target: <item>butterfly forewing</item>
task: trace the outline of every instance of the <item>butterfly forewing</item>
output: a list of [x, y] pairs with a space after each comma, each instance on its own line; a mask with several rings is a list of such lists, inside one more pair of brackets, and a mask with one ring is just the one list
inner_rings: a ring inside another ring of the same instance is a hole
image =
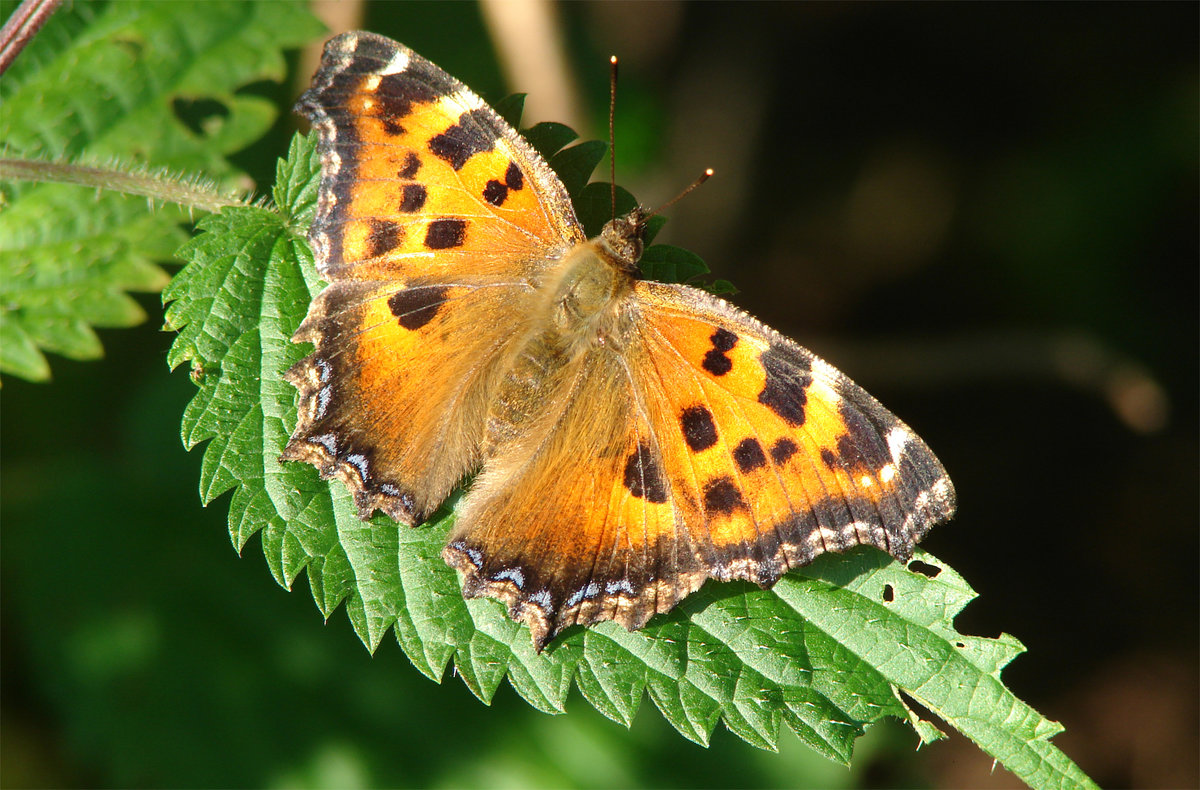
[[582, 233], [562, 184], [529, 145], [472, 92], [434, 65], [396, 42], [368, 33], [346, 33], [329, 41], [312, 87], [297, 104], [319, 131], [322, 172], [319, 205], [310, 234], [322, 274], [333, 281], [342, 277], [400, 279], [415, 272], [425, 275], [463, 272], [531, 276], [544, 266], [544, 249], [568, 246], [582, 240]]
[[287, 374], [300, 391], [299, 423], [283, 459], [307, 461], [351, 487], [364, 518], [378, 508], [407, 523], [424, 518], [477, 463], [491, 383], [528, 315], [533, 284], [561, 249], [583, 238], [564, 189], [538, 155], [480, 99], [440, 69], [399, 44], [368, 33], [346, 33], [327, 42], [320, 72], [298, 105], [318, 130], [322, 172], [318, 210], [309, 234], [319, 272], [331, 283], [316, 299], [294, 340], [314, 343], [317, 351]]
[[928, 528], [952, 515], [955, 495], [942, 466], [922, 440], [857, 385], [819, 358], [718, 298], [689, 287], [641, 282], [637, 288], [641, 317], [637, 359], [650, 371], [638, 379], [654, 407], [652, 422], [668, 455], [663, 462], [681, 500], [696, 502], [720, 560], [712, 568], [717, 578], [745, 578], [764, 585], [773, 583], [784, 570], [807, 562], [823, 551], [841, 551], [860, 544], [874, 545], [904, 560]]

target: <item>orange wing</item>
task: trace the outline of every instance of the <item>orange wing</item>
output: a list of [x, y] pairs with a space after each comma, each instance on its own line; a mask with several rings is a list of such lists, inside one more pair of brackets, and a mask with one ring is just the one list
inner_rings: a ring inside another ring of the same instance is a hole
[[766, 586], [791, 567], [808, 563], [818, 554], [869, 543], [903, 560], [929, 528], [954, 514], [955, 494], [945, 471], [926, 444], [875, 399], [826, 362], [722, 300], [684, 286], [639, 281], [636, 291], [643, 306], [640, 333], [642, 388], [664, 451], [663, 466], [672, 481], [673, 493], [691, 508], [695, 522], [705, 524], [703, 551], [716, 556], [711, 575], [721, 579], [747, 579]]
[[331, 283], [315, 300], [293, 341], [315, 343], [316, 352], [286, 374], [300, 391], [299, 424], [282, 458], [313, 463], [325, 477], [341, 478], [352, 490], [364, 519], [378, 508], [406, 524], [425, 517], [479, 460], [479, 445], [495, 370], [529, 312], [529, 298], [551, 260], [584, 237], [563, 186], [539, 156], [478, 97], [434, 65], [389, 39], [366, 33], [346, 33], [327, 42], [320, 71], [297, 107], [315, 123], [323, 167], [318, 208], [309, 235], [319, 273]]
[[530, 252], [568, 247], [584, 239], [568, 196], [559, 179], [524, 140], [468, 88], [403, 45], [374, 34], [351, 31], [326, 43], [321, 68], [296, 107], [311, 119], [319, 134], [322, 165], [319, 206], [309, 234], [320, 272], [327, 280], [366, 279], [402, 280], [415, 274], [425, 277], [466, 273], [532, 277], [544, 268], [544, 259]]
[[566, 626], [612, 619], [631, 629], [641, 627], [655, 612], [665, 612], [709, 578], [750, 580], [767, 587], [788, 570], [825, 553], [868, 543], [907, 560], [915, 541], [954, 512], [954, 492], [943, 468], [924, 443], [874, 399], [825, 362], [720, 299], [684, 286], [639, 281], [623, 307], [628, 332], [622, 344], [600, 343], [578, 362], [562, 397], [521, 442], [488, 461], [464, 505], [443, 557], [465, 574], [464, 594], [496, 596], [508, 604], [513, 618], [527, 623], [539, 648]]

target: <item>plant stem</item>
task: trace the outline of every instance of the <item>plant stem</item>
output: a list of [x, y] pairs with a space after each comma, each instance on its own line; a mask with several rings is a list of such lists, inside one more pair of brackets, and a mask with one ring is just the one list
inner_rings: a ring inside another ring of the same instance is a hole
[[215, 188], [196, 182], [147, 173], [136, 173], [113, 169], [58, 163], [0, 158], [0, 179], [69, 183], [143, 196], [200, 210], [214, 212], [229, 206], [244, 206], [249, 204], [244, 199], [219, 193]]
[[3, 74], [45, 22], [61, 4], [62, 0], [24, 0], [0, 29], [0, 74]]

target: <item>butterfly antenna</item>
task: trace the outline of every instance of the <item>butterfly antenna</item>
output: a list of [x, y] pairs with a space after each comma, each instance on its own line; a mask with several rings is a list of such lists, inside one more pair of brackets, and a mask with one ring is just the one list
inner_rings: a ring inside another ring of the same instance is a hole
[[610, 59], [610, 101], [608, 123], [609, 121], [610, 151], [610, 189], [612, 220], [616, 220], [616, 194], [615, 171], [615, 107], [618, 71], [618, 59], [614, 54]]
[[699, 177], [677, 195], [673, 198], [647, 214], [648, 217], [659, 215], [668, 208], [679, 201], [713, 176], [714, 172], [712, 168], [707, 168]]

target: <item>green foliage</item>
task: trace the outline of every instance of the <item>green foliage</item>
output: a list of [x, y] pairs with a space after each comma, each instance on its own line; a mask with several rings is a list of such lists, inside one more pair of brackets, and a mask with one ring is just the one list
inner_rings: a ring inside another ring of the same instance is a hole
[[502, 605], [491, 599], [463, 600], [456, 575], [438, 556], [453, 518], [453, 500], [426, 525], [408, 530], [381, 516], [360, 522], [345, 487], [326, 484], [311, 466], [276, 461], [295, 422], [294, 392], [281, 375], [305, 353], [288, 341], [319, 287], [302, 231], [311, 213], [318, 164], [310, 140], [297, 140], [279, 171], [276, 213], [261, 209], [230, 209], [200, 222], [201, 233], [180, 252], [190, 262], [165, 292], [168, 325], [181, 331], [168, 359], [173, 367], [189, 362], [199, 372], [199, 391], [185, 414], [182, 433], [187, 447], [206, 441], [200, 494], [206, 503], [232, 489], [229, 530], [239, 551], [257, 531], [274, 578], [288, 588], [306, 568], [316, 604], [327, 618], [343, 601], [356, 633], [373, 652], [390, 627], [414, 667], [438, 682], [449, 665], [479, 699], [490, 702], [504, 679], [537, 710], [560, 713], [573, 684], [606, 717], [630, 725], [645, 695], [687, 739], [706, 744], [718, 721], [755, 747], [775, 748], [784, 725], [819, 754], [848, 763], [855, 740], [884, 716], [907, 718], [925, 742], [940, 737], [936, 728], [905, 703], [905, 694], [969, 737], [1034, 787], [1088, 786], [1088, 778], [1048, 740], [1061, 729], [1015, 698], [1000, 682], [999, 671], [1024, 648], [1010, 636], [988, 639], [958, 635], [951, 621], [974, 594], [956, 573], [926, 553], [919, 557], [934, 570], [918, 574], [871, 548], [820, 559], [766, 591], [744, 584], [709, 584], [670, 613], [632, 634], [612, 622], [570, 631], [540, 655], [533, 651], [526, 629], [508, 619]]
[[[141, 165], [202, 173], [230, 187], [240, 175], [226, 157], [261, 136], [278, 115], [271, 101], [238, 92], [250, 82], [284, 77], [283, 50], [309, 39], [321, 29], [299, 2], [182, 4], [132, 1], [108, 4], [82, 3], [60, 9], [0, 81], [0, 133], [7, 157], [134, 167]], [[155, 262], [169, 259], [186, 237], [179, 224], [190, 219], [183, 209], [62, 184], [5, 182], [0, 220], [0, 370], [37, 381], [51, 374], [42, 350], [80, 359], [100, 357], [102, 348], [91, 326], [130, 326], [146, 318], [127, 291], [158, 291], [169, 279]]]

